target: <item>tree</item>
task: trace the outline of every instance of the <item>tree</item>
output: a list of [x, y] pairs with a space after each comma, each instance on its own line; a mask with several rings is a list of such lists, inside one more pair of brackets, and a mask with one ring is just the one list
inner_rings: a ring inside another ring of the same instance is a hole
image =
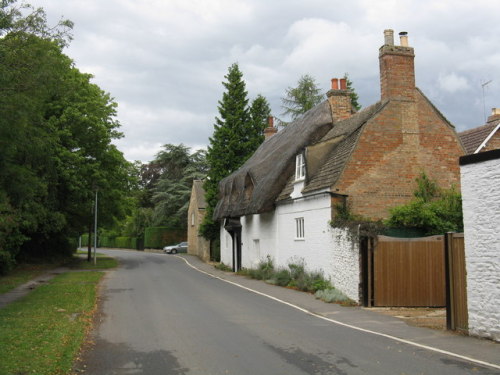
[[[300, 77], [296, 87], [288, 87], [285, 92], [285, 97], [282, 98], [282, 107], [284, 111], [281, 116], [291, 116], [292, 121], [300, 117], [323, 100], [323, 95], [314, 78], [307, 74]], [[286, 125], [289, 123], [280, 120], [280, 125]]]
[[360, 99], [354, 89], [353, 84], [349, 77], [348, 73], [344, 73], [344, 77], [346, 80], [346, 86], [347, 88], [350, 92], [351, 104], [353, 108], [357, 111], [361, 110], [361, 106], [358, 101]]
[[271, 115], [271, 111], [269, 103], [266, 98], [259, 94], [252, 102], [250, 109], [250, 115], [252, 123], [253, 130], [251, 134], [252, 136], [249, 140], [251, 144], [250, 149], [256, 150], [261, 143], [262, 143], [264, 139], [263, 131], [267, 127], [268, 123], [268, 119]]
[[259, 135], [250, 117], [246, 88], [239, 67], [236, 63], [230, 66], [223, 85], [226, 89], [218, 106], [219, 116], [215, 118], [214, 131], [208, 147], [207, 160], [209, 167], [208, 175], [204, 185], [206, 195], [207, 207], [205, 217], [200, 229], [203, 236], [209, 240], [213, 240], [218, 236], [219, 230], [218, 223], [214, 222], [212, 216], [217, 203], [218, 185], [221, 180], [240, 167], [251, 155], [255, 151], [256, 145], [253, 140]]
[[166, 144], [163, 150], [159, 152], [153, 162], [158, 168], [159, 173], [161, 173], [152, 189], [151, 195], [154, 206], [152, 221], [153, 225], [160, 226], [167, 226], [171, 228], [186, 228], [187, 222], [187, 214], [193, 180], [205, 178], [207, 170], [205, 151], [199, 150], [191, 154], [190, 149], [182, 144], [178, 145]]
[[[129, 164], [111, 142], [122, 135], [117, 130], [120, 124], [116, 120], [116, 104], [110, 96], [90, 81], [92, 77], [78, 71], [69, 57], [62, 53], [62, 48], [71, 39], [68, 30], [73, 25], [67, 20], [52, 28], [47, 26], [44, 10], [24, 6], [16, 9], [14, 0], [0, 1], [0, 105], [2, 111], [0, 118], [0, 189], [0, 252], [12, 259], [31, 256], [44, 257], [71, 253], [70, 239], [83, 231], [91, 219], [94, 196], [93, 186], [99, 186], [101, 197], [100, 223], [110, 223], [130, 209], [126, 195], [132, 183]], [[22, 10], [30, 9], [31, 13], [24, 17]]]
[[390, 227], [418, 229], [426, 235], [432, 235], [441, 234], [452, 231], [457, 232], [463, 231], [463, 220], [461, 195], [453, 189], [443, 189], [438, 186], [436, 182], [428, 178], [427, 174], [423, 173], [416, 180], [417, 184], [417, 188], [414, 193], [414, 199], [407, 204], [390, 209], [391, 217], [384, 223]]

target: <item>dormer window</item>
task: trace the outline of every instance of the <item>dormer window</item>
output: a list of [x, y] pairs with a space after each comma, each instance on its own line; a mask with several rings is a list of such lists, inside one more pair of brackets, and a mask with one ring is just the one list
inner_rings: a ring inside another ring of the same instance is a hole
[[296, 160], [295, 179], [297, 181], [304, 180], [306, 172], [305, 167], [305, 160], [304, 155], [305, 154], [301, 153], [296, 156]]

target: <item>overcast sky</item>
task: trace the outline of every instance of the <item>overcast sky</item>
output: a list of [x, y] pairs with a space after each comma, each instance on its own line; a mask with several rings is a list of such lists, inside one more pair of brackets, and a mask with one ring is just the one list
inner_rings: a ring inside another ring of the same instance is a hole
[[500, 107], [500, 1], [496, 0], [285, 0], [31, 0], [31, 4], [45, 9], [52, 25], [62, 16], [75, 22], [74, 39], [65, 53], [73, 59], [80, 70], [94, 75], [94, 82], [113, 96], [118, 104], [118, 119], [125, 137], [116, 143], [128, 160], [151, 161], [164, 143], [184, 144], [194, 149], [206, 147], [212, 132], [218, 104], [223, 92], [222, 82], [229, 66], [235, 62], [239, 63], [251, 99], [262, 93], [269, 101], [273, 112], [278, 117], [282, 111], [280, 99], [287, 87], [294, 86], [302, 74], [311, 74], [325, 93], [330, 87], [330, 79], [348, 72], [364, 108], [380, 99], [378, 49], [383, 43], [383, 29], [394, 29], [397, 45], [397, 32], [408, 31], [410, 46], [415, 48], [416, 84], [459, 131], [482, 125], [493, 107]]

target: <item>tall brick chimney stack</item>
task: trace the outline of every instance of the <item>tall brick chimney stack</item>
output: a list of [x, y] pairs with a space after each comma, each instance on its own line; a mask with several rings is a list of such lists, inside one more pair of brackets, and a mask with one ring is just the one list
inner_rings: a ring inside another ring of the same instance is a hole
[[414, 58], [414, 49], [408, 46], [408, 37], [406, 32], [399, 32], [401, 46], [394, 45], [393, 30], [384, 30], [384, 44], [379, 50], [380, 77], [381, 85], [381, 100], [390, 99], [409, 101], [415, 100], [415, 81]]
[[500, 108], [492, 108], [492, 110], [491, 114], [488, 118], [487, 123], [491, 123], [500, 120]]
[[269, 116], [268, 119], [268, 127], [264, 129], [264, 134], [265, 140], [266, 140], [272, 136], [277, 133], [277, 129], [278, 128], [274, 127], [274, 118], [271, 116]]
[[352, 107], [351, 103], [350, 92], [347, 88], [347, 83], [345, 78], [337, 79], [339, 78], [333, 78], [331, 81], [332, 85], [330, 90], [326, 94], [329, 102], [332, 114], [333, 120], [342, 120], [348, 118], [352, 115]]

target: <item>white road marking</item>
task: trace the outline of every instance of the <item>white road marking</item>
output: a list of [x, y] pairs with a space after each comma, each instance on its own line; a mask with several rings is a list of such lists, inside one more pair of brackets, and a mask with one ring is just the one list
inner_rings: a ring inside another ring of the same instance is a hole
[[363, 332], [379, 336], [420, 348], [457, 358], [477, 364], [494, 368], [500, 370], [500, 366], [498, 365], [444, 350], [393, 336], [379, 332], [355, 326], [350, 324], [344, 323], [334, 319], [328, 318], [293, 304], [272, 296], [244, 286], [242, 285], [222, 278], [202, 270], [193, 265], [186, 259], [180, 256], [175, 256], [185, 261], [188, 266], [204, 274], [230, 284], [281, 303], [315, 317], [335, 324]]

